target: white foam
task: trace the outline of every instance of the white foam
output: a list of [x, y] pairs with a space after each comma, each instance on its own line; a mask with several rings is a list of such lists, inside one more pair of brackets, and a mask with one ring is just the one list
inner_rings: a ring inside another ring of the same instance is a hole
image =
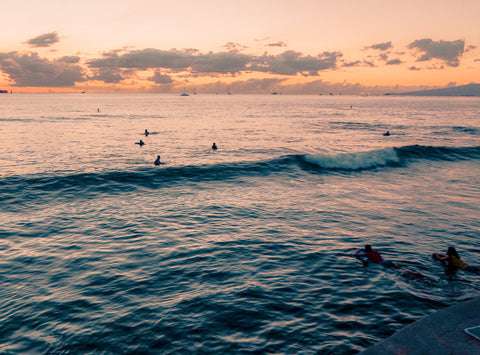
[[378, 166], [382, 166], [393, 163], [399, 163], [399, 158], [394, 148], [386, 148], [379, 150], [362, 152], [330, 154], [309, 154], [305, 156], [305, 160], [310, 163], [328, 169], [340, 169], [353, 170], [373, 168]]

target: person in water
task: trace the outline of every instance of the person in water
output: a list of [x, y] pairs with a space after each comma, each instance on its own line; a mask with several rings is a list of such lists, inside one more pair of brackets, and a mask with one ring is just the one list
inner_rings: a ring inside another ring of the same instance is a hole
[[[377, 250], [373, 250], [371, 246], [370, 245], [366, 245], [364, 249], [360, 249], [356, 251], [355, 256], [358, 259], [362, 261], [364, 266], [365, 266], [369, 265], [367, 260], [369, 260], [375, 263], [383, 265], [385, 267], [389, 268], [393, 267], [395, 268], [399, 268], [399, 266], [392, 262], [384, 259], [381, 255]], [[365, 258], [367, 259], [362, 259]]]
[[141, 145], [139, 146], [143, 146], [145, 144], [141, 139], [140, 141], [135, 143], [136, 144]]
[[455, 247], [448, 247], [446, 254], [433, 253], [432, 255], [433, 259], [440, 261], [447, 267], [449, 271], [455, 272], [456, 270], [461, 269], [471, 273], [480, 274], [480, 267], [470, 265], [462, 261], [457, 252]]
[[383, 136], [390, 136], [390, 135], [389, 131], [385, 131], [387, 132], [383, 133]]
[[215, 141], [212, 145], [212, 150], [215, 150], [213, 151], [217, 150], [217, 147]]
[[150, 133], [149, 133], [147, 129], [145, 129], [144, 135], [147, 137]]
[[158, 166], [159, 165], [161, 164], [160, 159], [160, 155], [158, 155], [156, 161], [155, 159], [154, 164]]

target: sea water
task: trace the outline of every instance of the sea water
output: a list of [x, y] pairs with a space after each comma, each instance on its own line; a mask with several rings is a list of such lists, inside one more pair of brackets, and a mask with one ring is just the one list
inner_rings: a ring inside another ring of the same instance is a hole
[[[0, 330], [0, 352], [7, 354], [25, 353], [54, 354], [77, 353], [100, 354], [263, 354], [349, 354], [361, 351], [426, 315], [479, 295], [479, 276], [461, 272], [450, 276], [430, 255], [454, 245], [465, 262], [480, 265], [480, 183], [480, 100], [476, 98], [194, 95], [187, 97], [169, 95], [87, 94], [6, 94], [0, 96]], [[353, 257], [354, 252], [368, 243], [403, 268], [398, 271], [371, 264], [366, 267]], [[423, 274], [423, 278], [404, 277], [405, 268]], [[153, 165], [158, 154], [164, 164]]]

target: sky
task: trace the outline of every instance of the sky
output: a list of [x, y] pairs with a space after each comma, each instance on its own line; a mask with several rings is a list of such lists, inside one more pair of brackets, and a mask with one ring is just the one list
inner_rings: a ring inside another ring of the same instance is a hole
[[184, 92], [269, 94], [273, 92], [288, 94], [378, 94], [480, 83], [480, 30], [478, 26], [480, 0], [295, 0], [230, 0], [192, 0], [174, 1], [154, 0], [118, 1], [96, 0], [17, 0], [2, 3], [0, 15], [2, 26], [0, 33], [0, 89], [16, 92], [136, 92], [180, 93]]

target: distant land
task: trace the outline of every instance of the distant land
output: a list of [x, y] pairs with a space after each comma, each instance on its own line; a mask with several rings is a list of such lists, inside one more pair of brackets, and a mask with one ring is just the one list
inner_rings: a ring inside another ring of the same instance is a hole
[[398, 93], [389, 93], [385, 95], [392, 95], [415, 96], [480, 96], [480, 84], [469, 84], [467, 85], [459, 86], [428, 90], [410, 92]]

